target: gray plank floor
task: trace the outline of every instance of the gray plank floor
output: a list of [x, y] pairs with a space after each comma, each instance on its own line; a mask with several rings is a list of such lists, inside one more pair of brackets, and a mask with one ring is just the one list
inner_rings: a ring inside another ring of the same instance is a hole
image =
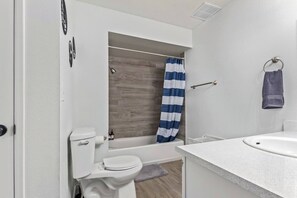
[[176, 162], [165, 163], [160, 166], [164, 167], [169, 173], [169, 174], [165, 176], [141, 182], [136, 183], [136, 188], [137, 198], [181, 198], [182, 196], [182, 161], [174, 161]]

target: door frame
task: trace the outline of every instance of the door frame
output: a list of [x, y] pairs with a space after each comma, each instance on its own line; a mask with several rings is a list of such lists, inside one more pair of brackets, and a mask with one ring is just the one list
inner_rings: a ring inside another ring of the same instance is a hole
[[14, 0], [14, 121], [16, 128], [16, 133], [14, 136], [14, 198], [26, 198], [25, 188], [26, 190], [25, 175], [25, 113], [25, 0]]

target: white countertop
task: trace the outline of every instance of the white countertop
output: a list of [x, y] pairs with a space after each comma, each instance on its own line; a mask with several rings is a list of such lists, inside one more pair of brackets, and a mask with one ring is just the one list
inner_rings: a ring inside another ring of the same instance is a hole
[[233, 139], [197, 144], [176, 147], [176, 150], [187, 158], [205, 167], [223, 177], [237, 184], [243, 188], [252, 192], [262, 198], [277, 198], [281, 197], [288, 198], [297, 198], [297, 158], [288, 157], [270, 153], [253, 148], [243, 143], [243, 138], [236, 138], [238, 139]]

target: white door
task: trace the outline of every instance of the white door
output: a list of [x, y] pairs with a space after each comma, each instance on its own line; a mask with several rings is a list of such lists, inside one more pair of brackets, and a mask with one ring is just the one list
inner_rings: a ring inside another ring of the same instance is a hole
[[14, 118], [13, 114], [14, 108], [13, 109], [14, 102], [13, 93], [13, 73], [14, 69], [13, 60], [14, 59], [13, 52], [13, 46], [14, 32], [13, 33], [14, 24], [13, 17], [14, 13], [13, 6], [14, 0], [0, 0], [0, 74], [1, 78], [0, 83], [0, 197], [7, 198], [14, 198], [14, 173], [13, 175], [14, 167], [13, 157], [14, 149], [13, 151], [14, 145], [13, 128]]

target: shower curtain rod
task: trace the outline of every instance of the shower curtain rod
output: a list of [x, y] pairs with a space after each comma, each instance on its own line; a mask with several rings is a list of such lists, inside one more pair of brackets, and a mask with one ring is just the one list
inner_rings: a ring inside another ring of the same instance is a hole
[[165, 57], [170, 58], [176, 58], [184, 60], [184, 58], [183, 57], [179, 57], [163, 54], [155, 53], [143, 51], [137, 50], [126, 48], [119, 47], [113, 46], [107, 46], [112, 49], [122, 50], [126, 51], [139, 53], [152, 55], [157, 56]]

